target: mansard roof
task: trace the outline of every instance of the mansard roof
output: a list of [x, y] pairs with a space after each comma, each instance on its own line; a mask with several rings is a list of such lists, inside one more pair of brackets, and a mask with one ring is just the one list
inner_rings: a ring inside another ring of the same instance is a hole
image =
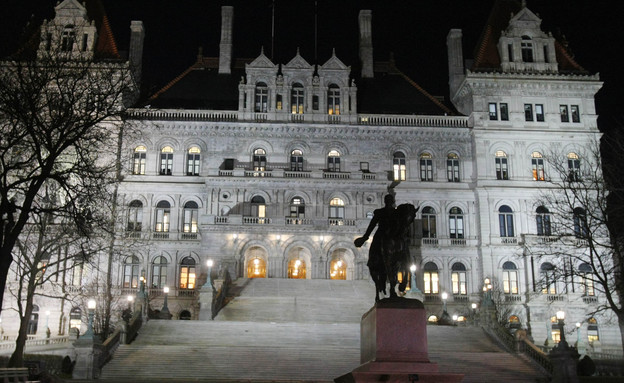
[[[501, 60], [497, 45], [503, 31], [507, 29], [511, 22], [525, 24], [528, 26], [539, 26], [541, 21], [536, 15], [525, 7], [525, 3], [514, 0], [497, 0], [494, 5], [478, 42], [475, 48], [474, 57], [474, 61], [470, 69], [473, 71], [498, 71], [501, 67]], [[555, 40], [555, 51], [560, 72], [574, 72], [586, 74], [588, 72], [575, 61], [570, 53], [561, 42]]]

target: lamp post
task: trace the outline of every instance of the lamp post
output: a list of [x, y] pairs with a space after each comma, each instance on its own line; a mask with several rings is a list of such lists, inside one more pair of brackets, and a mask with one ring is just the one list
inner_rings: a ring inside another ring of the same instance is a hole
[[473, 302], [471, 305], [472, 311], [472, 317], [474, 325], [477, 326], [478, 324], [476, 311], [478, 306], [477, 303]]
[[443, 292], [442, 294], [443, 306], [443, 316], [444, 314], [448, 315], [447, 310], [447, 304], [448, 294], [447, 292]]
[[133, 312], [133, 308], [132, 305], [134, 301], [134, 297], [132, 295], [128, 295], [127, 297], [128, 305], [128, 310], [130, 310], [130, 312]]
[[566, 346], [567, 348], [567, 343], [565, 337], [564, 326], [565, 312], [560, 310], [556, 312], [556, 317], [557, 319], [560, 332], [560, 340], [559, 345], [562, 346]]
[[88, 313], [88, 324], [86, 332], [79, 338], [89, 339], [94, 340], [93, 323], [95, 310], [96, 306], [96, 302], [94, 299], [90, 299], [87, 303]]
[[168, 298], [169, 288], [170, 287], [167, 286], [163, 287], [164, 299], [163, 307], [162, 308], [159, 315], [161, 319], [165, 319], [169, 320], [171, 317], [171, 315], [168, 308]]
[[551, 360], [553, 364], [552, 381], [554, 383], [561, 383], [566, 382], [575, 383], [579, 382], [577, 374], [577, 363], [579, 356], [577, 351], [569, 346], [565, 338], [564, 324], [565, 312], [559, 311], [555, 314], [560, 332], [560, 340], [556, 347], [553, 348], [549, 354]]
[[206, 263], [208, 268], [207, 273], [207, 277], [206, 282], [203, 287], [204, 288], [209, 289], [207, 288], [212, 288], [212, 283], [211, 276], [212, 268], [214, 264], [214, 262], [212, 259], [208, 259]]

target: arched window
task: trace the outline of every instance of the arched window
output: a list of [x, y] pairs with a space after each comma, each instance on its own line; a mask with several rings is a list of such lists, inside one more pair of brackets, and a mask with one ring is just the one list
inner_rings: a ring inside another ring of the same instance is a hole
[[576, 153], [572, 152], [567, 154], [568, 164], [568, 182], [577, 182], [581, 181], [580, 164], [580, 158]]
[[345, 216], [345, 204], [343, 200], [339, 198], [334, 198], [330, 200], [329, 213], [329, 217], [331, 224], [336, 225], [340, 225], [344, 224], [343, 220]]
[[196, 285], [196, 262], [192, 257], [188, 256], [181, 261], [179, 279], [180, 279], [179, 286], [182, 289], [194, 289]]
[[134, 151], [133, 158], [133, 169], [132, 173], [135, 175], [145, 175], [146, 159], [146, 151], [147, 151], [146, 147], [141, 145], [136, 147]]
[[542, 292], [544, 294], [557, 294], [556, 281], [556, 271], [555, 266], [548, 262], [544, 262], [540, 267], [540, 276], [542, 280], [542, 287], [543, 285]]
[[340, 115], [340, 91], [339, 87], [335, 84], [331, 84], [328, 89], [328, 115]]
[[543, 206], [539, 206], [536, 210], [536, 217], [537, 235], [542, 236], [548, 236], [552, 235], [551, 224], [551, 218], [549, 210]]
[[189, 149], [187, 155], [187, 176], [198, 176], [200, 171], [200, 155], [201, 151], [198, 146], [194, 146]]
[[561, 339], [561, 329], [558, 323], [557, 317], [552, 315], [551, 320], [551, 333], [552, 339], [555, 343], [559, 343]]
[[293, 279], [306, 279], [306, 266], [305, 261], [297, 258], [294, 258], [289, 261], [288, 266], [288, 278]]
[[460, 182], [459, 161], [459, 156], [455, 153], [449, 153], [447, 156], [447, 177], [449, 182]]
[[171, 207], [169, 202], [165, 201], [159, 201], [156, 207], [155, 232], [169, 232], [170, 228], [170, 217]]
[[582, 239], [587, 239], [589, 233], [586, 213], [583, 208], [578, 207], [573, 210], [573, 228], [575, 237]]
[[189, 201], [184, 204], [183, 223], [183, 233], [198, 233], [198, 204], [193, 201]]
[[347, 266], [345, 261], [340, 258], [334, 258], [330, 263], [330, 279], [335, 280], [346, 280], [346, 272]]
[[545, 181], [544, 166], [544, 162], [542, 154], [539, 152], [533, 152], [531, 156], [532, 158], [532, 176], [535, 181]]
[[453, 294], [458, 295], [467, 295], [466, 274], [466, 268], [464, 264], [457, 262], [452, 265], [452, 272], [451, 276], [452, 286], [452, 290]]
[[502, 205], [499, 209], [499, 229], [501, 237], [514, 237], [514, 231], [513, 212], [511, 208], [506, 205]]
[[395, 152], [393, 155], [393, 177], [394, 181], [406, 181], [406, 161], [405, 154], [401, 152]]
[[303, 171], [303, 153], [300, 149], [296, 149], [291, 152], [290, 157], [290, 170], [293, 171]]
[[263, 82], [256, 83], [255, 94], [255, 112], [259, 112], [266, 113], [268, 106], [268, 89], [267, 85]]
[[266, 278], [266, 261], [262, 258], [258, 257], [254, 257], [248, 261], [247, 272], [247, 278]]
[[33, 335], [37, 333], [38, 327], [39, 310], [39, 306], [35, 304], [36, 305], [33, 305], [32, 311], [27, 327], [27, 334], [29, 335]]
[[438, 268], [436, 264], [432, 262], [427, 262], [423, 268], [424, 290], [424, 294], [439, 294], [439, 279]]
[[509, 180], [508, 165], [508, 160], [506, 152], [501, 150], [497, 150], [495, 154], [495, 162], [496, 178], [499, 180]]
[[291, 89], [291, 110], [292, 114], [304, 114], [304, 89], [302, 85], [296, 82]]
[[137, 200], [134, 200], [129, 203], [128, 209], [127, 232], [140, 232], [142, 229], [142, 221], [143, 205], [141, 201]]
[[123, 269], [123, 288], [138, 288], [139, 284], [139, 268], [140, 264], [139, 262], [139, 258], [135, 256], [129, 256], [125, 258]]
[[265, 199], [261, 196], [254, 196], [251, 200], [251, 217], [258, 217], [258, 223], [265, 223], [264, 221], [266, 217], [266, 208]]
[[449, 217], [449, 237], [453, 239], [464, 239], [464, 234], [463, 213], [461, 209], [457, 207], [450, 208]]
[[432, 323], [437, 323], [438, 319], [439, 318], [435, 315], [431, 315], [427, 318], [427, 322]]
[[420, 159], [420, 175], [421, 181], [433, 181], [433, 174], [432, 155], [426, 152], [421, 154]]
[[591, 265], [587, 263], [583, 263], [579, 265], [578, 271], [579, 279], [579, 284], [584, 295], [587, 296], [595, 296], [594, 287], [594, 283], [592, 269]]
[[264, 149], [258, 148], [253, 151], [253, 170], [256, 171], [266, 171], [266, 163], [267, 161], [266, 156], [266, 152]]
[[66, 52], [72, 52], [75, 41], [76, 42], [74, 26], [72, 25], [66, 25], [62, 33], [61, 42], [61, 51]]
[[328, 171], [333, 172], [340, 172], [341, 168], [340, 165], [340, 153], [336, 150], [331, 150], [328, 154], [327, 158], [328, 170]]
[[511, 315], [508, 319], [508, 321], [510, 328], [514, 329], [518, 329], [521, 328], [521, 325], [519, 317], [515, 315]]
[[73, 329], [77, 329], [79, 332], [82, 322], [82, 311], [79, 307], [75, 307], [71, 309], [70, 314], [69, 326], [70, 330]]
[[507, 261], [503, 265], [503, 290], [505, 294], [519, 294], [518, 285], [518, 274], [516, 265], [512, 262]]
[[166, 146], [161, 149], [161, 156], [160, 175], [172, 175], [173, 159], [173, 148], [170, 146]]
[[167, 265], [168, 263], [166, 258], [162, 256], [157, 256], [154, 260], [152, 264], [151, 283], [151, 288], [162, 288], [166, 286], [167, 282]]
[[291, 199], [290, 204], [290, 217], [293, 218], [304, 218], [305, 216], [305, 203], [303, 198], [299, 197], [295, 197]]
[[428, 206], [422, 209], [422, 238], [437, 238], [436, 225], [436, 212], [434, 208]]
[[588, 341], [591, 344], [596, 341], [599, 341], [599, 336], [597, 320], [593, 317], [588, 320], [588, 327], [587, 331]]
[[522, 38], [521, 46], [522, 60], [524, 62], [532, 62], [534, 61], [533, 50], [533, 46], [531, 38], [529, 36], [524, 35]]

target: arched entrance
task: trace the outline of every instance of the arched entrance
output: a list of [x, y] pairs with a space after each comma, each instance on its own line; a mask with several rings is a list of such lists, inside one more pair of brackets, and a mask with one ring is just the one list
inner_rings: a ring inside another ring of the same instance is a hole
[[288, 251], [287, 260], [288, 258], [287, 271], [287, 277], [291, 279], [306, 279], [308, 276], [308, 270], [310, 263], [311, 256], [309, 250], [303, 247], [293, 247]]
[[341, 258], [334, 258], [330, 263], [330, 279], [335, 280], [346, 280], [346, 273], [347, 269], [346, 262]]
[[179, 320], [191, 320], [191, 315], [190, 311], [186, 310], [184, 310], [180, 312], [179, 316]]
[[268, 255], [265, 249], [259, 246], [253, 246], [245, 251], [244, 257], [243, 268], [242, 273], [248, 278], [267, 278], [267, 263]]

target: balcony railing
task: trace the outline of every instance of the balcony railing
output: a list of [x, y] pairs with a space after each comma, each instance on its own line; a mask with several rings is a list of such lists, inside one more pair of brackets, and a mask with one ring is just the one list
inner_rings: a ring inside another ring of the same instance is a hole
[[466, 239], [460, 238], [462, 239], [458, 239], [452, 238], [451, 241], [451, 246], [466, 246]]
[[597, 297], [595, 296], [583, 296], [582, 298], [584, 303], [588, 304], [597, 303], [598, 301]]
[[301, 218], [286, 217], [285, 220], [285, 224], [288, 225], [310, 225], [313, 223], [311, 219]]
[[438, 246], [439, 244], [439, 242], [437, 238], [422, 238], [422, 245], [429, 246]]
[[349, 179], [351, 174], [347, 172], [335, 172], [327, 171], [323, 173], [323, 178], [328, 179]]
[[520, 302], [522, 301], [522, 297], [520, 295], [516, 294], [505, 294], [504, 297], [505, 302]]
[[183, 232], [182, 234], [181, 232], [181, 239], [184, 240], [198, 240], [199, 238], [199, 234], [190, 232], [192, 233]]
[[152, 235], [152, 239], [159, 240], [165, 240], [170, 238], [170, 233], [168, 232], [153, 232]]
[[550, 302], [559, 302], [564, 301], [564, 296], [560, 295], [549, 295], [551, 294], [547, 295], [547, 300]]
[[243, 224], [254, 225], [263, 225], [272, 223], [270, 218], [260, 217], [243, 217]]
[[356, 220], [352, 219], [334, 218], [329, 218], [327, 223], [331, 226], [355, 226], [356, 224]]

